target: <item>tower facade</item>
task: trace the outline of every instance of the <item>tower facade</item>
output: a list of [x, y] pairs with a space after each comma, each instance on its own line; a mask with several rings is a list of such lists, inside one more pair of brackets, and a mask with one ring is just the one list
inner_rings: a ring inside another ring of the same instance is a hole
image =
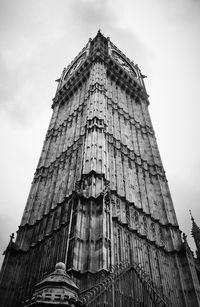
[[[186, 243], [182, 240], [154, 132], [148, 110], [148, 98], [140, 69], [121, 52], [110, 40], [98, 32], [97, 36], [89, 42], [67, 68], [62, 73], [52, 106], [53, 112], [20, 226], [17, 232], [16, 241], [11, 240], [6, 251], [1, 273], [1, 284], [0, 293], [2, 300], [2, 306], [23, 307], [26, 300], [32, 296], [35, 285], [52, 272], [57, 262], [64, 262], [68, 272], [80, 291], [84, 306], [200, 306], [200, 290], [193, 259]], [[99, 297], [96, 288], [100, 289], [104, 279], [110, 287], [110, 294], [104, 289], [101, 300], [95, 305], [95, 295]], [[93, 305], [86, 299], [92, 297]]]

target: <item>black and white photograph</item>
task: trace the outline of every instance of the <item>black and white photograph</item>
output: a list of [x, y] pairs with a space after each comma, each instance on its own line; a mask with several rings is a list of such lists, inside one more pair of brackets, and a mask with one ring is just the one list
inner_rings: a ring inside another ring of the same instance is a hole
[[0, 91], [0, 299], [0, 307], [200, 307], [200, 103], [200, 0], [45, 0], [0, 0], [0, 72], [1, 76]]

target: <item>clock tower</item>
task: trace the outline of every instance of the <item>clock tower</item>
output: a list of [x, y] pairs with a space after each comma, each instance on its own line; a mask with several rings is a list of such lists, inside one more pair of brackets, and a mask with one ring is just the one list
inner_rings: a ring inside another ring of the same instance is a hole
[[[141, 72], [138, 66], [119, 50], [110, 40], [98, 32], [95, 38], [90, 40], [73, 61], [64, 70], [58, 82], [58, 86], [52, 105], [53, 112], [20, 226], [15, 241], [11, 240], [5, 252], [5, 257], [1, 272], [1, 280], [0, 294], [2, 307], [43, 306], [64, 306], [131, 306], [200, 306], [200, 290], [192, 254], [185, 238], [182, 239], [156, 140], [149, 113], [149, 102]], [[73, 296], [69, 304], [69, 288]]]

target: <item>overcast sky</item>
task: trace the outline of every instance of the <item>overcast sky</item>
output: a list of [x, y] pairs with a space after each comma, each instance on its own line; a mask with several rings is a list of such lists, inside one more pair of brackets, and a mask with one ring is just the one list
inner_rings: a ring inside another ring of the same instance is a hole
[[168, 180], [181, 231], [187, 232], [190, 245], [194, 249], [193, 241], [190, 235], [191, 225], [189, 208], [200, 227], [200, 191], [199, 187], [200, 157], [200, 148], [199, 127], [200, 105], [199, 93], [200, 87], [200, 0], [194, 0], [92, 0], [0, 0], [0, 18], [1, 22], [0, 33], [0, 71], [1, 75], [0, 92], [0, 142], [1, 146], [0, 173], [0, 253], [6, 248], [11, 233], [16, 231], [20, 221], [40, 154], [51, 114], [51, 104], [56, 88], [55, 80], [60, 77], [63, 68], [68, 65], [87, 42], [89, 38], [95, 36], [99, 28], [105, 36], [109, 36], [115, 45], [120, 49], [141, 68], [143, 74], [147, 75], [146, 84], [147, 90], [150, 97], [150, 111], [162, 159]]

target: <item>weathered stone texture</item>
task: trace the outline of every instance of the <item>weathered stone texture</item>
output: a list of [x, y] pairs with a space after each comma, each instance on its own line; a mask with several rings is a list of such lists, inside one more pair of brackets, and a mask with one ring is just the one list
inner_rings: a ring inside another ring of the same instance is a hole
[[[134, 263], [141, 266], [157, 289], [170, 300], [173, 306], [198, 306], [200, 289], [189, 253], [185, 250], [178, 225], [165, 174], [148, 110], [148, 97], [139, 68], [127, 58], [107, 39], [99, 33], [96, 37], [88, 43], [72, 64], [62, 74], [56, 95], [52, 102], [53, 113], [43, 147], [14, 247], [8, 246], [2, 271], [2, 284], [0, 292], [3, 298], [3, 306], [23, 306], [23, 302], [33, 294], [33, 286], [43, 278], [44, 274], [51, 272], [58, 261], [66, 263], [68, 272], [82, 291], [93, 286], [115, 266], [125, 262]], [[125, 60], [119, 63], [116, 56], [111, 56], [114, 51]]]

